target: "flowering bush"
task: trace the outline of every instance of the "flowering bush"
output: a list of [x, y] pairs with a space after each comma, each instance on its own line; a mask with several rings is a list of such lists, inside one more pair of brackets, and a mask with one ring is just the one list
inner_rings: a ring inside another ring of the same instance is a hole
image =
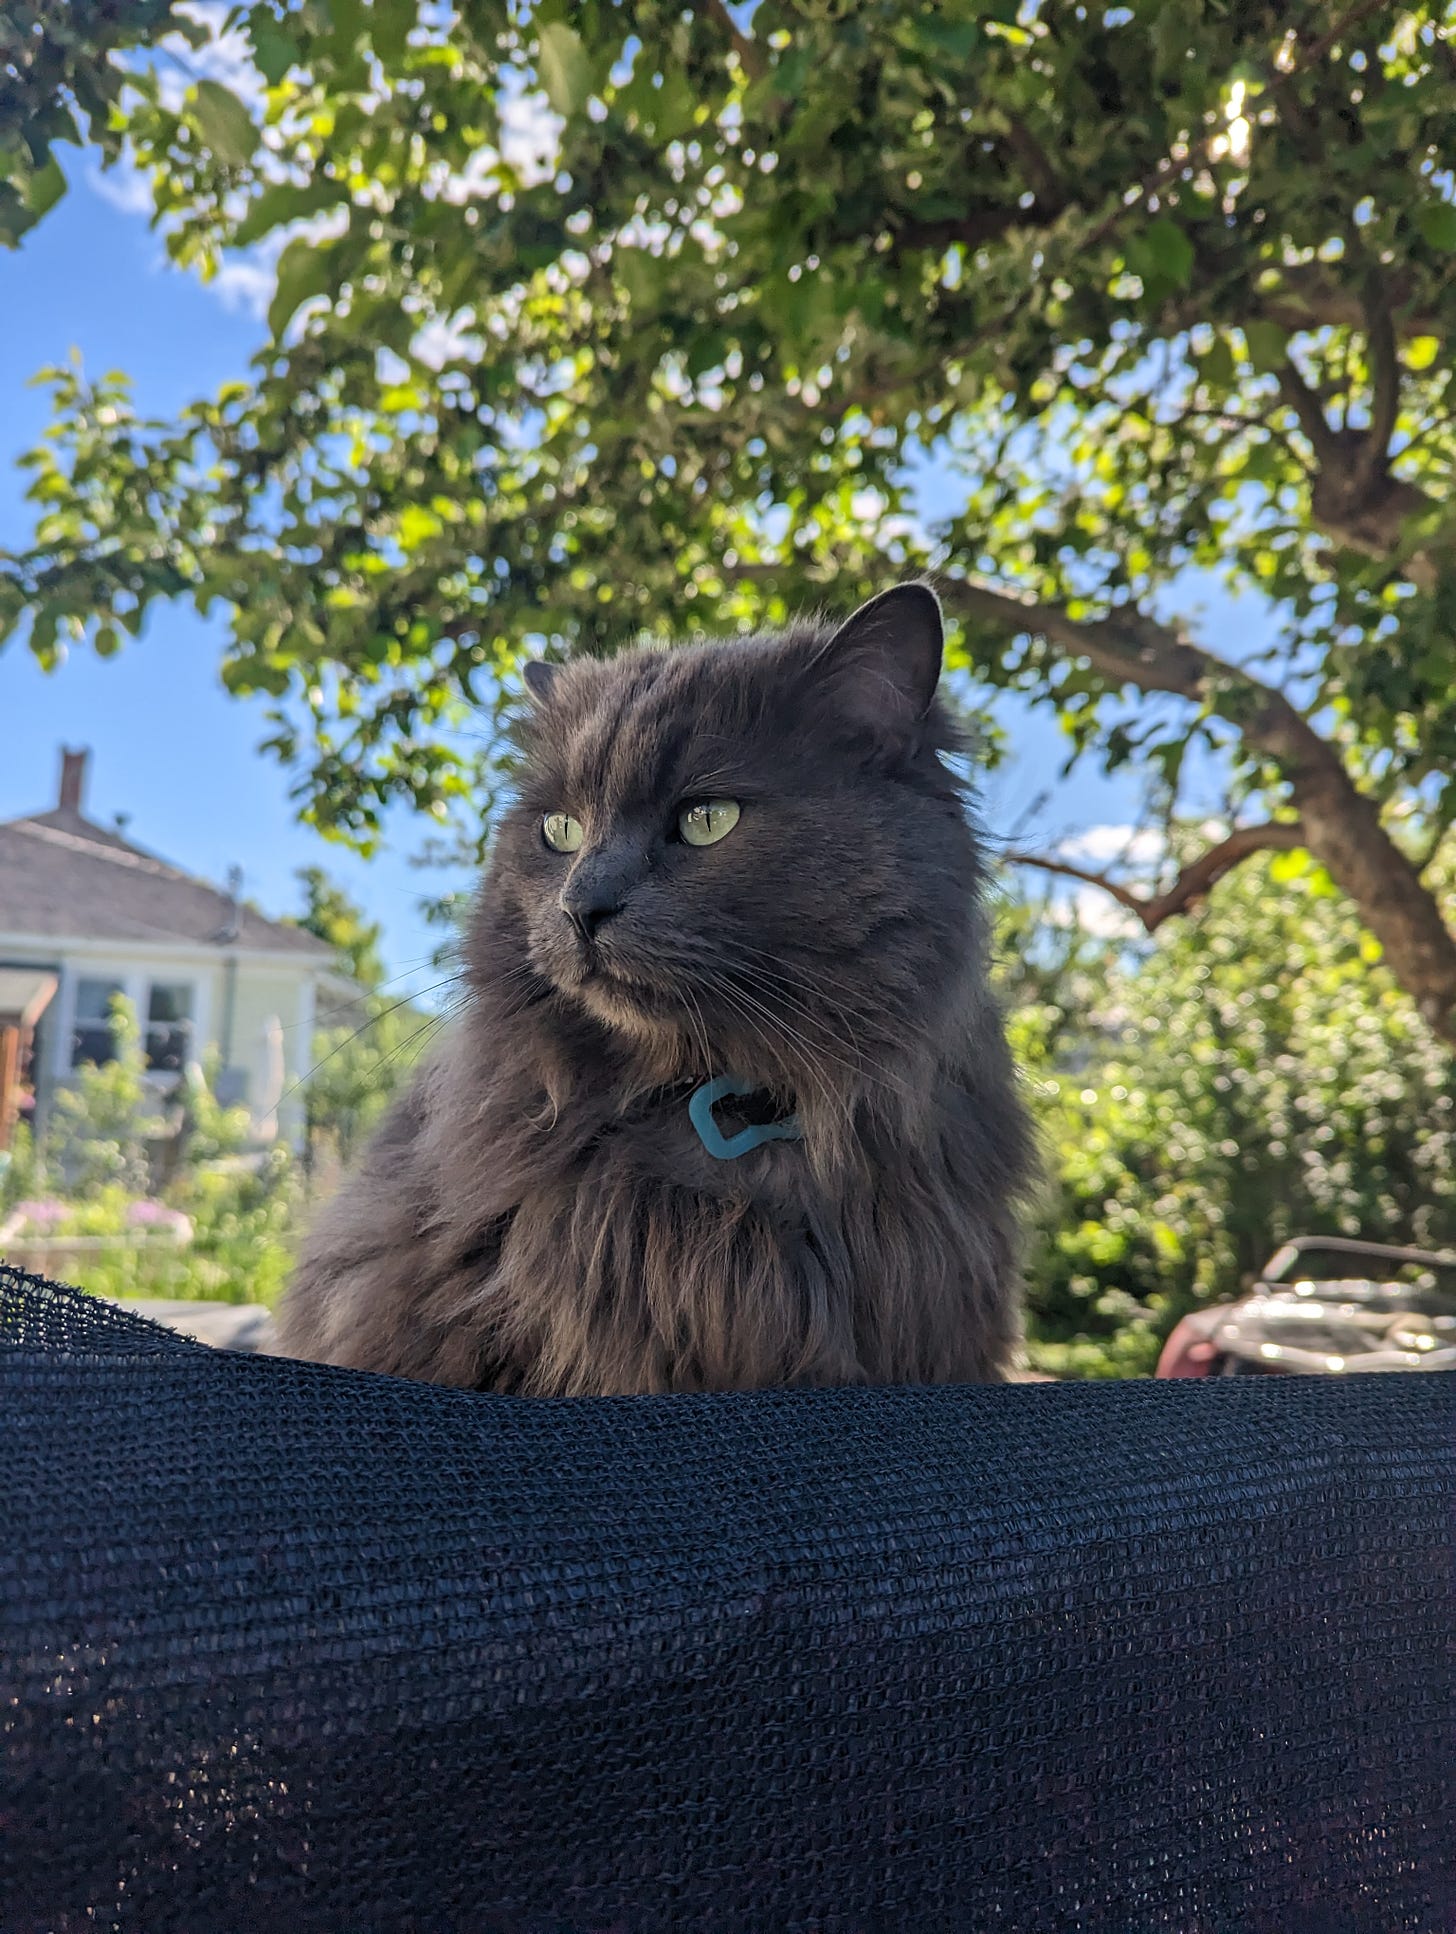
[[189, 1069], [171, 1103], [181, 1159], [177, 1173], [159, 1194], [150, 1190], [147, 1142], [166, 1127], [147, 1082], [139, 1032], [124, 1000], [115, 1004], [116, 1059], [100, 1068], [83, 1068], [56, 1102], [51, 1130], [38, 1150], [21, 1129], [0, 1176], [0, 1227], [9, 1243], [85, 1239], [85, 1249], [55, 1251], [67, 1277], [102, 1295], [273, 1302], [286, 1279], [303, 1198], [297, 1164], [288, 1148], [247, 1152], [248, 1112], [218, 1104], [206, 1069]]
[[31, 1233], [43, 1235], [55, 1232], [74, 1211], [75, 1206], [54, 1198], [40, 1200], [21, 1200], [15, 1204], [5, 1224], [15, 1233]]
[[155, 1200], [141, 1199], [127, 1203], [125, 1218], [128, 1228], [146, 1233], [169, 1234], [179, 1241], [191, 1240], [193, 1230], [191, 1220], [180, 1211]]
[[166, 1236], [180, 1243], [192, 1240], [193, 1226], [187, 1214], [151, 1198], [129, 1199], [119, 1187], [109, 1187], [87, 1201], [67, 1201], [56, 1197], [18, 1201], [4, 1219], [4, 1226], [11, 1237], [120, 1236], [125, 1234]]

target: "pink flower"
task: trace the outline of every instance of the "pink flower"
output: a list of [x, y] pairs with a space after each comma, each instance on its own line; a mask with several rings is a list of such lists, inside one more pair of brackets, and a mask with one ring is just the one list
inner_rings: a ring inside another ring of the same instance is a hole
[[27, 1224], [42, 1229], [53, 1227], [66, 1220], [71, 1212], [69, 1205], [55, 1199], [22, 1201], [16, 1204], [14, 1213]]
[[181, 1213], [155, 1201], [144, 1199], [131, 1202], [127, 1207], [126, 1218], [128, 1225], [134, 1227], [179, 1229], [187, 1224], [187, 1218]]

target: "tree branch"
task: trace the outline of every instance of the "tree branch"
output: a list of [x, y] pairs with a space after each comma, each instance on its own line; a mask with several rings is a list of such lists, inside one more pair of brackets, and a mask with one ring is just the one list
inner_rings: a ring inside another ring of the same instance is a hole
[[1285, 81], [1296, 71], [1307, 71], [1315, 67], [1325, 54], [1382, 4], [1384, 0], [1359, 0], [1345, 15], [1336, 20], [1325, 34], [1306, 48], [1298, 50], [1297, 41], [1294, 60], [1287, 74], [1279, 74], [1279, 82]]
[[1293, 409], [1321, 467], [1338, 465], [1346, 455], [1341, 446], [1338, 432], [1330, 423], [1318, 396], [1305, 382], [1292, 362], [1286, 361], [1277, 373], [1280, 393], [1287, 405]]
[[714, 22], [728, 38], [743, 70], [750, 79], [760, 79], [767, 70], [762, 47], [741, 30], [734, 21], [723, 0], [699, 0], [699, 12], [706, 18]]
[[1118, 684], [1133, 684], [1146, 691], [1163, 691], [1198, 702], [1203, 680], [1216, 669], [1234, 671], [1207, 653], [1179, 639], [1175, 632], [1131, 607], [1119, 607], [1101, 619], [1074, 619], [1060, 606], [1048, 605], [963, 578], [939, 577], [934, 584], [944, 603], [960, 615], [1014, 632], [1039, 635], [1071, 656], [1086, 658], [1101, 675]]
[[1038, 200], [1026, 209], [1014, 204], [987, 203], [971, 209], [961, 216], [918, 221], [908, 220], [888, 226], [895, 253], [908, 249], [940, 250], [957, 243], [973, 250], [1017, 229], [1035, 229], [1048, 227], [1059, 211], [1045, 209]]
[[1414, 864], [1383, 826], [1378, 803], [1356, 787], [1337, 749], [1321, 736], [1285, 695], [1247, 671], [1183, 640], [1174, 628], [1122, 606], [1100, 619], [1075, 619], [1066, 610], [960, 578], [940, 576], [936, 585], [947, 608], [972, 622], [1014, 635], [1040, 636], [1052, 648], [1089, 663], [1109, 684], [1170, 693], [1205, 707], [1234, 727], [1250, 751], [1276, 766], [1304, 829], [1304, 842], [1350, 899], [1429, 1026], [1445, 1041], [1456, 1046], [1456, 938]]
[[1401, 400], [1400, 373], [1395, 332], [1389, 303], [1378, 276], [1373, 271], [1366, 286], [1367, 350], [1371, 388], [1371, 420], [1359, 466], [1361, 487], [1370, 489], [1387, 471], [1391, 438], [1395, 429]]
[[[1368, 327], [1368, 316], [1356, 294], [1333, 279], [1320, 264], [1281, 268], [1278, 284], [1253, 296], [1254, 312], [1293, 334], [1325, 327], [1361, 329]], [[1387, 276], [1386, 303], [1396, 336], [1402, 339], [1442, 333], [1444, 325], [1439, 317], [1426, 311], [1410, 310], [1410, 278], [1395, 270]], [[1206, 312], [1185, 303], [1186, 323], [1207, 319]]]
[[1144, 896], [1108, 876], [1051, 856], [1016, 850], [1004, 854], [1006, 863], [1034, 868], [1096, 886], [1137, 917], [1150, 936], [1168, 919], [1190, 911], [1205, 898], [1215, 883], [1247, 857], [1259, 851], [1294, 851], [1307, 845], [1304, 829], [1298, 822], [1269, 822], [1236, 829], [1181, 870], [1171, 886], [1162, 893]]
[[1004, 143], [1020, 164], [1026, 180], [1046, 220], [1052, 220], [1066, 208], [1067, 198], [1065, 189], [1045, 150], [1022, 118], [1016, 114], [1007, 118]]

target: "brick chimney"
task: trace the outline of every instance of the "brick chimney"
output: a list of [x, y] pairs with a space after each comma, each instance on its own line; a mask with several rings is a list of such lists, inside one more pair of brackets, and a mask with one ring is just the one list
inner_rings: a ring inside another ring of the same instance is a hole
[[89, 748], [73, 750], [63, 746], [61, 756], [61, 772], [58, 805], [63, 810], [68, 809], [78, 814], [82, 813], [88, 760], [90, 755]]

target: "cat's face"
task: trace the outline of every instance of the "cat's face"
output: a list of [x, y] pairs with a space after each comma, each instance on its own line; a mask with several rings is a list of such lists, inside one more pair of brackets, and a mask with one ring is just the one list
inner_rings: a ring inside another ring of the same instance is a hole
[[841, 629], [805, 628], [774, 636], [531, 669], [535, 699], [519, 800], [501, 827], [495, 872], [530, 971], [611, 1028], [640, 1039], [671, 1036], [694, 1066], [792, 1082], [806, 1060], [883, 1058], [903, 1024], [954, 975], [970, 943], [977, 876], [976, 848], [955, 786], [939, 755], [950, 735], [933, 697], [942, 654], [939, 612], [929, 591], [909, 585], [876, 600]]

